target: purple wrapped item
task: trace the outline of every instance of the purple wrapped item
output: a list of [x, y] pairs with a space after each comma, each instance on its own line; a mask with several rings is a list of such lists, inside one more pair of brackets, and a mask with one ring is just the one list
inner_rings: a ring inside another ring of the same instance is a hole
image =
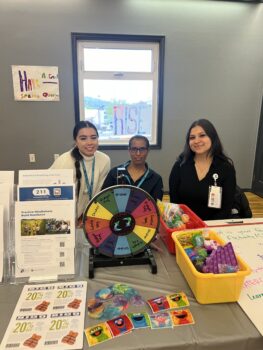
[[233, 273], [238, 271], [238, 265], [237, 261], [231, 241], [223, 247], [219, 246], [216, 250], [212, 251], [212, 252], [208, 258], [206, 258], [205, 266], [204, 266], [202, 271], [205, 273], [212, 273], [216, 274], [221, 273]]

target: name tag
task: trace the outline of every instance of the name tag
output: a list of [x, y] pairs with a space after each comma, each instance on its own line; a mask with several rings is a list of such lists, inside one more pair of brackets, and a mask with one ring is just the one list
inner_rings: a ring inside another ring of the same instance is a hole
[[208, 203], [208, 207], [213, 208], [221, 209], [222, 199], [222, 187], [216, 186], [209, 186]]

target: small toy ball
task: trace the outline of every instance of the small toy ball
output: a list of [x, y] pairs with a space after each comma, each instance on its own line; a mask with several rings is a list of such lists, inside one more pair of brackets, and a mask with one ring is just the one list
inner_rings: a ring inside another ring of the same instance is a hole
[[111, 299], [113, 296], [113, 294], [112, 289], [108, 288], [105, 288], [98, 290], [95, 295], [95, 298], [105, 300]]
[[100, 318], [103, 313], [104, 309], [104, 305], [103, 304], [100, 300], [94, 299], [89, 299], [87, 303], [88, 309], [88, 315], [92, 318]]
[[190, 219], [188, 215], [184, 213], [184, 214], [181, 215], [181, 219], [183, 223], [188, 223]]

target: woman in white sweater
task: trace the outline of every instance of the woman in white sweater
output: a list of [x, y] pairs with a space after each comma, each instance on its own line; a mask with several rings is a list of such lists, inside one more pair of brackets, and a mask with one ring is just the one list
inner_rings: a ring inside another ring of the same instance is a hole
[[73, 137], [75, 141], [75, 147], [69, 151], [64, 153], [57, 158], [52, 165], [51, 168], [56, 169], [73, 169], [74, 173], [74, 179], [76, 186], [77, 212], [77, 218], [81, 219], [84, 212], [90, 199], [99, 192], [111, 166], [109, 156], [102, 152], [98, 151], [98, 139], [99, 137], [97, 129], [94, 124], [87, 121], [80, 121], [75, 126], [73, 132]]

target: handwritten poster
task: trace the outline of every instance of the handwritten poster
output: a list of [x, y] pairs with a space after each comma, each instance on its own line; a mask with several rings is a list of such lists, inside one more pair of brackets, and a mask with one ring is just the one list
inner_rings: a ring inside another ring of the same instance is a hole
[[217, 227], [216, 230], [226, 242], [231, 241], [237, 254], [239, 254], [250, 267], [252, 269], [252, 273], [246, 277], [241, 293], [240, 298], [238, 302], [242, 308], [263, 336], [263, 324], [262, 320], [263, 300], [263, 224], [258, 224], [249, 225], [243, 224], [235, 226], [231, 225], [223, 227]]
[[17, 66], [13, 65], [12, 70], [14, 93], [14, 97], [16, 101], [59, 101], [59, 86], [58, 71], [58, 67], [44, 66]]

